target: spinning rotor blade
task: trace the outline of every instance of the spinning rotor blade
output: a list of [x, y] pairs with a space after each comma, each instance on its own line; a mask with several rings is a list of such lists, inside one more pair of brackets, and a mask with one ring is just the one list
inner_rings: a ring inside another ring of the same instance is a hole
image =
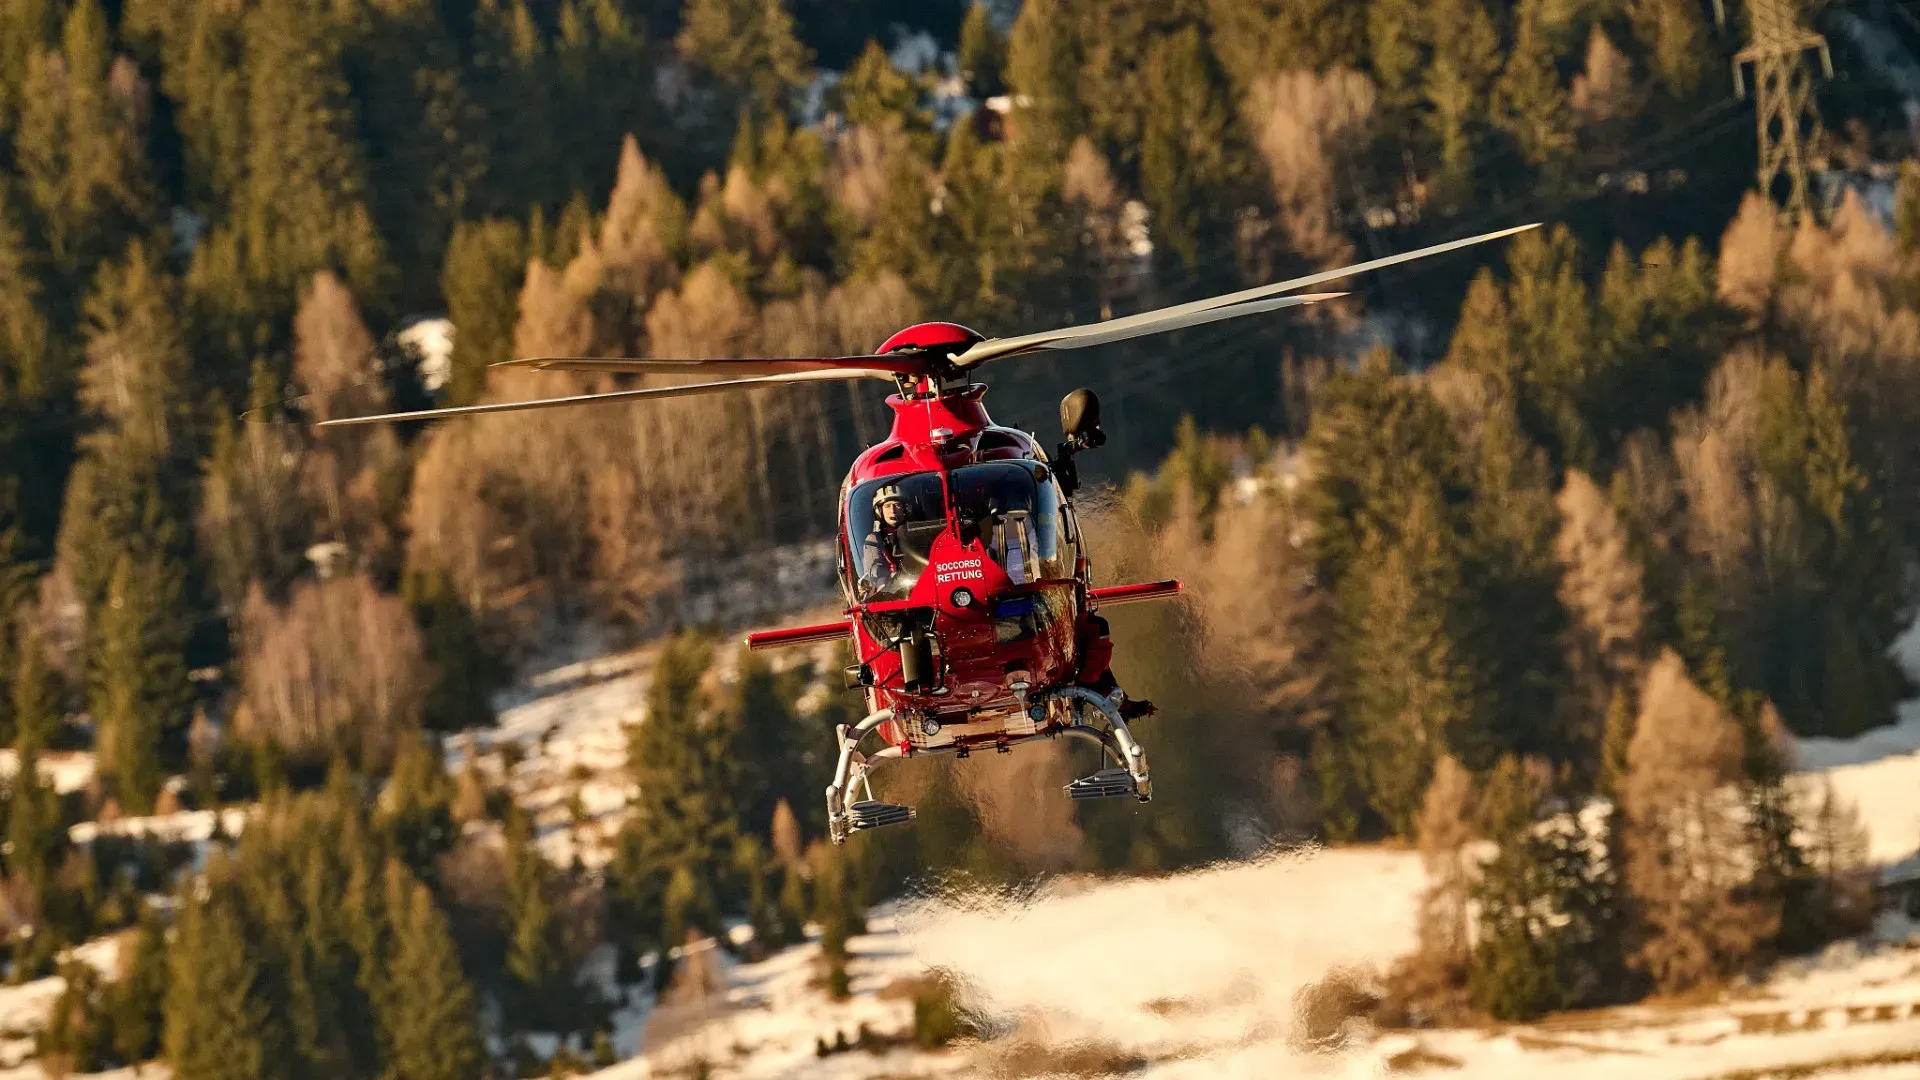
[[[1036, 351], [1085, 348], [1140, 336], [1295, 306], [1301, 306], [1348, 295], [1343, 292], [1278, 297], [1211, 308], [1129, 326], [1117, 326], [1120, 320], [1064, 331], [1056, 331], [980, 343], [953, 359], [957, 366], [967, 367], [993, 359]], [[971, 360], [983, 347], [1018, 341], [1020, 345], [1013, 350]]]
[[807, 358], [684, 359], [566, 357], [531, 357], [493, 363], [490, 368], [524, 367], [534, 370], [578, 371], [617, 374], [644, 373], [667, 373], [690, 374], [707, 368], [743, 376], [757, 376], [825, 371], [862, 371], [888, 376], [917, 374], [925, 367], [918, 351], [902, 354]]
[[[1042, 349], [1076, 348], [1184, 327], [1291, 305], [1272, 304], [1268, 299], [1293, 290], [1430, 256], [1505, 237], [1539, 227], [1539, 223], [1531, 223], [1276, 283], [1088, 325], [1013, 337], [981, 341], [953, 357], [952, 362], [961, 369]], [[1302, 304], [1346, 294], [1315, 294], [1294, 298]]]
[[329, 420], [318, 426], [327, 427], [432, 419], [455, 416], [527, 410], [650, 398], [666, 398], [692, 396], [772, 385], [824, 381], [847, 381], [866, 378], [891, 378], [883, 373], [869, 370], [826, 369], [693, 384], [647, 388], [554, 398], [504, 402]]

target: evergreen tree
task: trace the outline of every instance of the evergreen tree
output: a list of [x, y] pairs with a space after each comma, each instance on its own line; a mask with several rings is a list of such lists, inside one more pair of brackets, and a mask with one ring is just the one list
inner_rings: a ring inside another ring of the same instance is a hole
[[1482, 800], [1483, 829], [1499, 851], [1484, 868], [1473, 893], [1480, 912], [1479, 935], [1469, 968], [1468, 983], [1474, 1005], [1502, 1021], [1531, 1019], [1565, 1004], [1558, 978], [1561, 961], [1554, 938], [1538, 910], [1550, 871], [1535, 833], [1537, 803], [1541, 796], [1513, 757], [1505, 757], [1492, 773]]
[[1494, 113], [1496, 122], [1518, 145], [1524, 160], [1547, 184], [1555, 184], [1575, 145], [1565, 96], [1556, 71], [1544, 0], [1522, 0], [1513, 13], [1514, 33], [1503, 70], [1494, 88]]
[[508, 1024], [515, 1030], [575, 1031], [581, 1019], [577, 1009], [577, 995], [564, 946], [561, 916], [546, 860], [534, 844], [531, 819], [517, 808], [510, 813], [507, 826], [507, 949], [505, 961], [508, 989], [504, 1006]]
[[1673, 102], [1685, 102], [1694, 98], [1703, 85], [1707, 64], [1709, 33], [1700, 8], [1687, 0], [1631, 0], [1627, 7], [1634, 34], [1647, 54], [1649, 73], [1663, 95]]
[[1008, 44], [1006, 79], [1010, 93], [1025, 105], [1013, 115], [1011, 138], [1022, 168], [1038, 170], [1064, 163], [1074, 134], [1083, 125], [1072, 73], [1079, 69], [1074, 60], [1071, 32], [1062, 0], [1038, 0], [1023, 4]]
[[184, 728], [190, 720], [191, 692], [184, 660], [185, 642], [176, 623], [181, 606], [181, 576], [164, 562], [120, 556], [98, 618], [98, 644], [90, 680], [89, 702], [96, 727], [101, 770], [110, 778], [121, 806], [132, 813], [150, 813], [162, 783], [161, 739]]
[[23, 728], [15, 746], [18, 757], [15, 774], [7, 786], [6, 821], [7, 856], [6, 867], [9, 877], [24, 889], [36, 918], [47, 918], [57, 875], [69, 849], [69, 839], [58, 792], [53, 784], [38, 768], [42, 736], [33, 726]]
[[1245, 177], [1236, 163], [1246, 160], [1238, 148], [1233, 114], [1198, 30], [1190, 27], [1150, 46], [1143, 85], [1148, 109], [1142, 121], [1139, 165], [1142, 194], [1152, 214], [1153, 235], [1190, 271], [1205, 252], [1220, 250], [1229, 234], [1233, 216], [1244, 201]]
[[8, 735], [18, 750], [41, 749], [50, 744], [61, 722], [60, 692], [56, 676], [47, 664], [43, 631], [29, 623], [18, 636], [15, 651], [15, 670], [9, 684]]
[[921, 80], [897, 69], [877, 42], [871, 41], [835, 87], [833, 93], [839, 109], [849, 123], [873, 128], [920, 132], [930, 128], [932, 116], [921, 104], [924, 88]]
[[1207, 11], [1210, 44], [1233, 83], [1237, 96], [1243, 97], [1258, 77], [1272, 72], [1295, 70], [1323, 71], [1336, 66], [1358, 67], [1367, 50], [1367, 10], [1364, 5], [1333, 0], [1209, 0]]
[[447, 922], [424, 885], [408, 881], [403, 872], [390, 872], [388, 909], [393, 922], [394, 947], [380, 1020], [383, 1036], [384, 1076], [399, 1080], [462, 1080], [473, 1075], [485, 1058], [477, 1024], [477, 1003], [458, 960]]
[[811, 56], [795, 35], [795, 25], [782, 0], [687, 0], [676, 44], [685, 55], [741, 95], [756, 116], [770, 117], [785, 110], [785, 97], [804, 82]]
[[738, 672], [722, 717], [729, 743], [722, 751], [735, 774], [733, 797], [743, 830], [771, 842], [780, 804], [799, 802], [827, 785], [829, 764], [811, 736], [811, 727], [796, 715], [791, 703], [800, 694], [795, 671], [775, 673], [764, 659], [743, 649], [739, 658]]
[[1500, 68], [1500, 37], [1495, 23], [1481, 0], [1439, 0], [1425, 8], [1413, 25], [1423, 27], [1430, 36], [1419, 83], [1427, 112], [1428, 127], [1439, 144], [1441, 164], [1438, 186], [1443, 206], [1461, 206], [1474, 190], [1481, 157], [1476, 148], [1487, 115], [1489, 90]]
[[151, 1060], [161, 1052], [166, 1009], [169, 998], [168, 944], [160, 918], [152, 908], [143, 906], [137, 928], [131, 956], [123, 962], [120, 975], [110, 994], [114, 1050], [121, 1061], [135, 1064]]
[[1521, 1020], [1602, 998], [1616, 989], [1619, 960], [1613, 883], [1574, 807], [1553, 798], [1537, 769], [1530, 770], [1511, 756], [1503, 758], [1488, 780], [1482, 802], [1483, 832], [1498, 848], [1473, 890], [1479, 917], [1479, 933], [1467, 980], [1474, 1004], [1500, 1020]]
[[38, 52], [57, 44], [60, 27], [60, 5], [52, 0], [21, 0], [0, 8], [0, 133], [12, 128], [11, 113], [17, 107], [20, 91], [28, 77], [30, 64]]
[[444, 770], [437, 744], [426, 739], [411, 739], [397, 754], [383, 799], [381, 821], [392, 836], [396, 854], [415, 875], [432, 881], [439, 857], [451, 848], [458, 835], [452, 816], [453, 785]]
[[1363, 792], [1394, 834], [1409, 835], [1437, 758], [1445, 746], [1462, 753], [1485, 755], [1491, 749], [1482, 733], [1474, 730], [1470, 677], [1446, 623], [1445, 601], [1458, 587], [1457, 569], [1431, 505], [1416, 503], [1402, 543], [1389, 547], [1375, 541], [1352, 578], [1358, 612], [1353, 628], [1349, 750], [1358, 770]]
[[455, 731], [492, 725], [495, 719], [491, 694], [505, 685], [506, 669], [484, 640], [475, 615], [457, 595], [449, 575], [442, 570], [409, 573], [405, 581], [405, 595], [421, 628], [421, 640], [432, 676], [421, 709], [423, 726], [430, 731]]
[[987, 3], [974, 2], [969, 5], [960, 30], [957, 64], [970, 96], [983, 100], [1004, 93], [1008, 46], [1007, 36], [995, 25], [990, 7]]
[[225, 364], [213, 373], [234, 400], [240, 398], [254, 356], [281, 352], [300, 291], [317, 271], [338, 269], [357, 296], [376, 299], [390, 297], [388, 253], [367, 206], [364, 153], [353, 128], [355, 114], [342, 65], [343, 38], [330, 20], [316, 19], [298, 0], [264, 0], [245, 14], [243, 170], [216, 225], [195, 250], [187, 281], [198, 313], [199, 352]]
[[445, 393], [450, 404], [475, 404], [486, 390], [487, 366], [510, 358], [517, 312], [517, 301], [529, 258], [525, 228], [510, 219], [490, 219], [480, 222], [464, 221], [455, 226], [447, 250], [441, 285], [450, 320], [456, 328], [452, 367]]
[[273, 406], [280, 395], [263, 364], [255, 364], [249, 409], [258, 411], [252, 419], [237, 422], [222, 413], [213, 424], [210, 455], [204, 460], [201, 500], [196, 522], [196, 540], [210, 567], [213, 585], [230, 619], [243, 610], [249, 591], [259, 585], [273, 603], [283, 603], [294, 580], [308, 567], [305, 552], [314, 533], [316, 512], [300, 480], [300, 447], [289, 426], [274, 422]]
[[[711, 660], [711, 646], [694, 634], [683, 634], [669, 640], [658, 655], [648, 696], [647, 720], [629, 730], [628, 769], [638, 791], [626, 830], [639, 838], [628, 859], [616, 873], [638, 890], [643, 879], [652, 878], [661, 889], [676, 868], [684, 867], [703, 888], [726, 878], [739, 819], [737, 766], [725, 753], [731, 740], [722, 715], [717, 715], [702, 688]], [[717, 932], [717, 925], [700, 928]]]
[[[559, 134], [552, 121], [563, 109], [552, 73], [553, 66], [547, 37], [524, 0], [480, 0], [473, 8], [472, 85], [481, 113], [488, 119], [485, 125], [488, 167], [474, 199], [476, 211], [489, 215], [522, 215], [531, 207], [554, 208], [568, 197], [551, 164], [559, 158]], [[524, 272], [525, 256], [521, 257], [517, 269]], [[450, 304], [455, 294], [446, 292]]]
[[843, 846], [816, 843], [813, 850], [815, 917], [821, 927], [821, 951], [827, 965], [828, 993], [833, 1000], [845, 1000], [850, 994], [850, 982], [847, 970], [848, 954], [847, 941], [852, 932], [855, 915], [849, 877], [849, 859]]
[[286, 1033], [266, 990], [259, 958], [251, 944], [232, 886], [221, 883], [207, 899], [190, 901], [180, 918], [178, 937], [170, 951], [168, 1004], [165, 1037], [166, 1062], [180, 1080], [247, 1080], [290, 1073]]
[[437, 5], [426, 0], [356, 4], [335, 33], [342, 39], [341, 70], [352, 92], [358, 140], [373, 167], [367, 170], [367, 207], [379, 232], [390, 244], [402, 301], [414, 309], [433, 301], [440, 254], [485, 172], [483, 122], [463, 80], [458, 46]]
[[[98, 425], [81, 440], [81, 455], [66, 490], [57, 551], [92, 619], [105, 598], [120, 556], [169, 564], [168, 579], [188, 564], [191, 536], [185, 520], [191, 497], [193, 432], [189, 405], [192, 383], [189, 355], [176, 313], [175, 290], [152, 252], [135, 242], [121, 259], [104, 267], [88, 303], [87, 364], [80, 377], [80, 401]], [[184, 591], [160, 611], [167, 640], [184, 642], [197, 616]], [[186, 589], [185, 581], [151, 587]]]
[[19, 129], [14, 148], [26, 193], [37, 212], [52, 267], [64, 287], [57, 299], [72, 312], [97, 266], [152, 222], [154, 198], [146, 164], [143, 123], [147, 107], [145, 87], [131, 61], [114, 61], [108, 17], [96, 0], [80, 0], [66, 14], [60, 51], [31, 58], [21, 96]]
[[558, 132], [559, 172], [569, 193], [589, 192], [595, 201], [604, 198], [613, 179], [623, 138], [647, 135], [666, 127], [653, 87], [652, 52], [631, 12], [632, 5], [615, 0], [575, 0], [561, 5], [553, 54], [557, 86], [563, 96], [561, 115], [569, 119]]

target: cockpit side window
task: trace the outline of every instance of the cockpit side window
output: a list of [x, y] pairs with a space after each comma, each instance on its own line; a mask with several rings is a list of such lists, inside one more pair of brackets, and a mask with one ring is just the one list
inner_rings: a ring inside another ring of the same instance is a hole
[[857, 602], [903, 599], [910, 593], [927, 564], [932, 543], [947, 527], [945, 493], [939, 473], [927, 472], [886, 477], [856, 486], [848, 495], [846, 514], [851, 576], [845, 583]]

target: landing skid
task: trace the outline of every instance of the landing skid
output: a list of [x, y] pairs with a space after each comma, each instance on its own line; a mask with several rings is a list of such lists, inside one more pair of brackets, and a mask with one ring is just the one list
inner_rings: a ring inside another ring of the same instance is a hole
[[[1088, 722], [1082, 709], [1073, 711], [1073, 723], [1009, 740], [1005, 745], [1062, 734], [1095, 742], [1115, 764], [1066, 785], [1066, 793], [1073, 801], [1132, 796], [1144, 803], [1151, 800], [1152, 789], [1145, 751], [1134, 739], [1118, 709], [1118, 694], [1111, 698], [1081, 687], [1065, 687], [1034, 700], [1042, 705], [1053, 700], [1073, 700], [1086, 704], [1106, 722], [1102, 727]], [[826, 792], [830, 841], [838, 846], [852, 833], [911, 822], [916, 814], [912, 807], [882, 802], [874, 798], [869, 777], [880, 763], [905, 756], [900, 746], [888, 746], [867, 757], [857, 749], [868, 734], [895, 717], [891, 708], [872, 713], [852, 728], [840, 724], [835, 733], [841, 747], [834, 777]], [[955, 748], [944, 747], [922, 753], [954, 752]]]

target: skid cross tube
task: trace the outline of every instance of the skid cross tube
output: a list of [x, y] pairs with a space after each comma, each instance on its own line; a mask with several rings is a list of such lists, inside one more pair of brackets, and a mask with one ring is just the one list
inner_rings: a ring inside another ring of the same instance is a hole
[[[1134, 781], [1138, 798], [1143, 802], [1151, 800], [1151, 781], [1144, 749], [1133, 738], [1125, 721], [1120, 715], [1115, 700], [1083, 687], [1067, 686], [1056, 690], [1047, 696], [1076, 699], [1092, 706], [1107, 720], [1111, 737], [1118, 746], [1120, 761]], [[1085, 730], [1080, 724], [1065, 729], [1069, 731]]]
[[[839, 725], [836, 729], [839, 753], [833, 780], [826, 790], [830, 841], [842, 844], [848, 834], [856, 786], [864, 791], [870, 803], [874, 798], [868, 776], [881, 761], [899, 759], [916, 754], [956, 753], [977, 748], [952, 745], [915, 750], [889, 745], [866, 757], [857, 749], [866, 736], [896, 716], [891, 708], [874, 712], [854, 726]], [[1134, 739], [1124, 719], [1119, 714], [1117, 700], [1082, 687], [1068, 686], [1046, 692], [1036, 702], [1064, 699], [1087, 703], [1107, 721], [1104, 728], [1080, 720], [1008, 739], [997, 740], [1001, 749], [1036, 739], [1064, 734], [1092, 742], [1100, 747], [1104, 758], [1111, 757], [1132, 779], [1135, 795], [1141, 802], [1151, 801], [1152, 787], [1144, 748]]]
[[[887, 708], [874, 712], [852, 727], [837, 725], [836, 732], [840, 747], [834, 778], [826, 790], [830, 840], [837, 845], [845, 839], [851, 784], [856, 777], [865, 783], [866, 759], [859, 757], [857, 749], [861, 741], [875, 729], [894, 718], [894, 710]], [[898, 757], [898, 748], [893, 749]], [[879, 756], [887, 756], [884, 751]]]

